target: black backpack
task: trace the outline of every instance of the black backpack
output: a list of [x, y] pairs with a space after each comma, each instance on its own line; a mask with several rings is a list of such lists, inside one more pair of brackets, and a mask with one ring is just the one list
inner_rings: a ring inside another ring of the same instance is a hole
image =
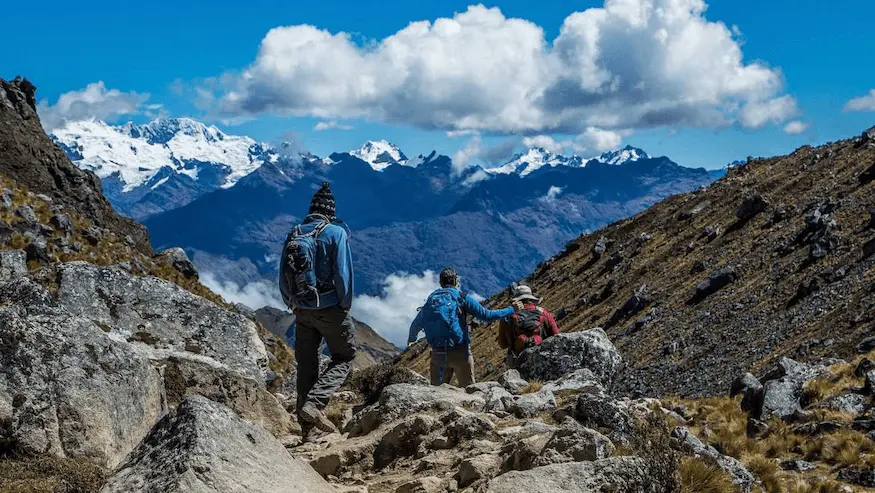
[[514, 315], [516, 321], [515, 326], [515, 330], [518, 332], [514, 336], [521, 334], [530, 337], [537, 335], [544, 339], [545, 335], [541, 322], [543, 309], [540, 306], [533, 310], [526, 309], [518, 312]]
[[283, 300], [290, 307], [302, 305], [319, 308], [320, 303], [318, 282], [315, 271], [317, 246], [316, 239], [327, 228], [330, 223], [324, 220], [308, 233], [303, 233], [300, 226], [296, 226], [289, 234], [285, 242], [280, 261], [280, 289]]

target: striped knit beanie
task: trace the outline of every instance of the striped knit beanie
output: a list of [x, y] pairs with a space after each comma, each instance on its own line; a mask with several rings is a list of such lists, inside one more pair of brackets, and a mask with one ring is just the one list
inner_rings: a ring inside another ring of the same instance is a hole
[[312, 199], [309, 211], [309, 214], [320, 214], [326, 216], [331, 220], [335, 219], [336, 210], [335, 209], [335, 200], [330, 188], [328, 181], [322, 183], [321, 187], [314, 195]]

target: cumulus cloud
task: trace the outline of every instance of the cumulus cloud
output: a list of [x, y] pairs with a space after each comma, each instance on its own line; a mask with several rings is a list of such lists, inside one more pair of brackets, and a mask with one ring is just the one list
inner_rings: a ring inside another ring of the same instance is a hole
[[768, 124], [778, 124], [799, 114], [799, 110], [796, 101], [790, 95], [787, 95], [764, 101], [753, 101], [746, 104], [741, 110], [739, 114], [740, 121], [744, 127], [751, 128], [760, 128]]
[[502, 164], [510, 159], [519, 146], [519, 141], [516, 139], [510, 139], [504, 140], [494, 145], [486, 145], [479, 134], [473, 136], [464, 147], [453, 154], [452, 159], [452, 164], [455, 172], [459, 173], [467, 167], [480, 162], [490, 165], [500, 163]]
[[868, 94], [851, 100], [847, 102], [844, 108], [845, 111], [875, 112], [875, 89], [872, 89]]
[[572, 13], [564, 20], [557, 38], [547, 41], [543, 28], [527, 20], [507, 17], [498, 9], [475, 5], [451, 17], [414, 22], [385, 38], [356, 43], [352, 34], [299, 25], [273, 28], [263, 39], [255, 61], [241, 73], [220, 77], [224, 84], [216, 108], [232, 118], [266, 113], [313, 116], [325, 119], [362, 118], [455, 132], [476, 130], [493, 134], [583, 133], [590, 127], [610, 130], [676, 126], [713, 127], [737, 123], [754, 129], [766, 123], [780, 123], [794, 113], [795, 101], [785, 94], [782, 73], [760, 62], [745, 62], [738, 31], [704, 17], [707, 6], [703, 0], [606, 0], [603, 7]]
[[809, 126], [808, 123], [796, 120], [788, 123], [784, 128], [784, 132], [790, 135], [797, 135], [801, 134], [807, 130]]
[[330, 120], [328, 121], [321, 121], [316, 124], [314, 128], [315, 131], [321, 131], [333, 129], [342, 130], [351, 130], [354, 128], [349, 125], [340, 123], [334, 120]]
[[576, 138], [577, 148], [580, 152], [589, 151], [599, 153], [612, 150], [619, 148], [624, 135], [620, 132], [607, 130], [595, 127], [589, 127]]
[[545, 135], [540, 135], [532, 137], [523, 137], [523, 145], [526, 147], [539, 147], [553, 153], [562, 153], [565, 147], [565, 143], [557, 141], [553, 137]]
[[38, 113], [44, 128], [49, 131], [62, 126], [65, 121], [71, 121], [87, 119], [112, 120], [120, 116], [144, 113], [149, 114], [161, 109], [161, 105], [152, 105], [144, 106], [150, 95], [145, 93], [125, 92], [114, 89], [107, 89], [103, 81], [99, 81], [87, 85], [84, 89], [72, 91], [62, 94], [58, 99], [55, 104], [51, 104], [45, 99], [38, 104]]
[[351, 312], [352, 316], [364, 322], [370, 326], [382, 336], [397, 346], [402, 347], [406, 345], [410, 323], [415, 318], [418, 308], [422, 306], [430, 293], [439, 287], [438, 274], [429, 270], [420, 275], [401, 273], [392, 274], [386, 277], [383, 283], [382, 294], [378, 296], [364, 295], [356, 296], [353, 303]]
[[241, 303], [253, 309], [258, 309], [267, 306], [285, 310], [287, 308], [283, 302], [276, 283], [264, 281], [253, 282], [242, 286], [236, 283], [228, 281], [220, 281], [215, 274], [208, 272], [200, 272], [200, 282], [230, 303]]
[[548, 191], [546, 195], [546, 199], [552, 200], [556, 198], [563, 191], [562, 187], [555, 186], [551, 186]]

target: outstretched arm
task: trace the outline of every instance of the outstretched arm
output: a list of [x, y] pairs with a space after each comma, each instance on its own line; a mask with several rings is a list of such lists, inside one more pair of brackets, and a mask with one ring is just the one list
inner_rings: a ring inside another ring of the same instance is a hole
[[498, 310], [490, 310], [484, 307], [470, 295], [466, 295], [464, 302], [465, 306], [464, 307], [466, 313], [481, 321], [490, 322], [510, 316], [514, 313], [514, 307], [508, 307]]
[[408, 340], [408, 345], [416, 342], [419, 333], [421, 329], [421, 316], [422, 312], [419, 311], [410, 326]]

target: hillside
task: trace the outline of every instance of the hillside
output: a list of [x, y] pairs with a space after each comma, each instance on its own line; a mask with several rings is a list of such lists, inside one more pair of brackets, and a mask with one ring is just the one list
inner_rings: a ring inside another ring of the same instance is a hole
[[[818, 147], [803, 147], [786, 156], [753, 160], [730, 169], [728, 175], [711, 186], [667, 199], [637, 215], [571, 241], [563, 252], [540, 265], [528, 279], [537, 295], [545, 298], [544, 306], [557, 314], [561, 331], [603, 326], [627, 359], [627, 367], [616, 382], [624, 392], [641, 395], [711, 395], [726, 392], [733, 377], [740, 372], [765, 368], [779, 355], [805, 360], [851, 356], [855, 344], [875, 328], [873, 311], [875, 230], [875, 132], [873, 128], [859, 137]], [[495, 326], [474, 328], [473, 351], [481, 378], [493, 377], [503, 371], [502, 355], [495, 340]], [[428, 354], [408, 353], [403, 363], [424, 372]], [[507, 290], [488, 300], [491, 305], [502, 306], [509, 301]]]

